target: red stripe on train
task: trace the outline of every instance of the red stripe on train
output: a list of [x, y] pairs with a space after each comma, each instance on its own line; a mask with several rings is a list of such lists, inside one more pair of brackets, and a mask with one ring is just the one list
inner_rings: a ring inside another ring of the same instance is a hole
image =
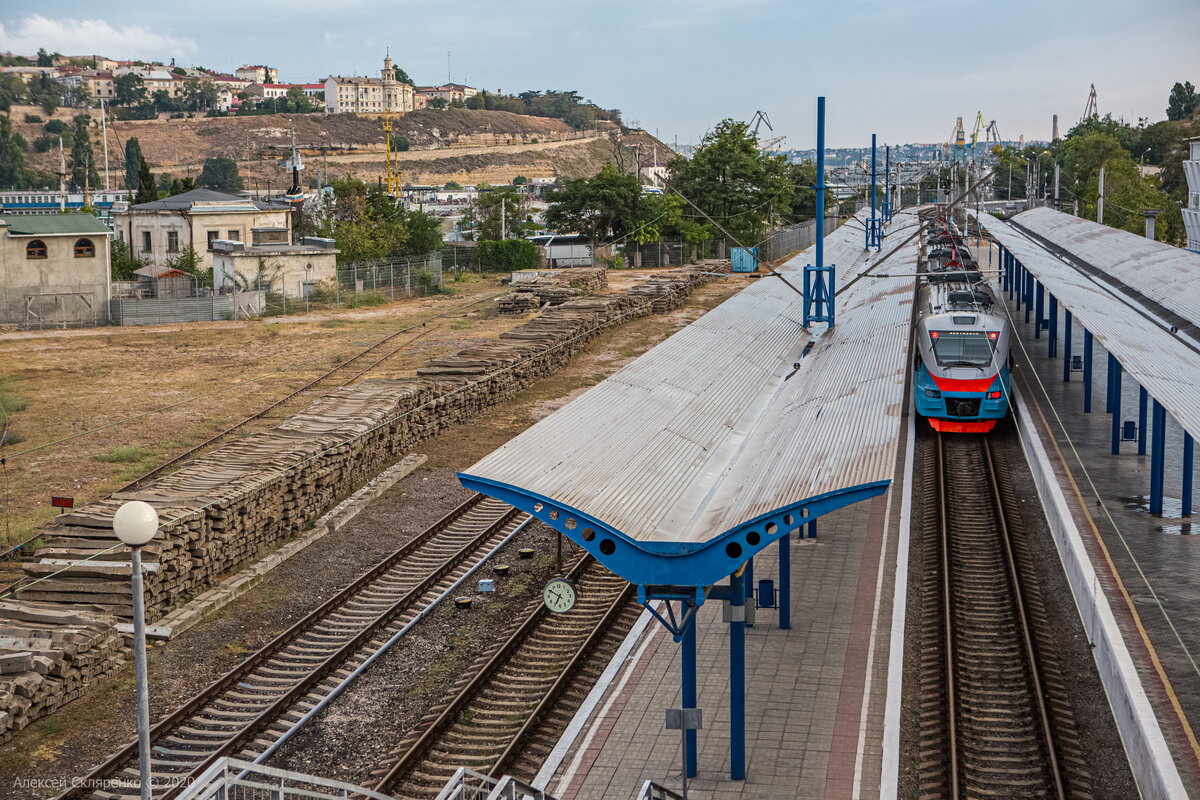
[[987, 378], [969, 379], [960, 379], [934, 376], [931, 372], [931, 377], [939, 389], [944, 392], [948, 391], [955, 392], [986, 392], [996, 380], [996, 375]]
[[980, 422], [961, 422], [943, 419], [929, 418], [928, 421], [933, 429], [945, 433], [983, 433], [991, 431], [996, 425], [997, 420], [988, 420]]

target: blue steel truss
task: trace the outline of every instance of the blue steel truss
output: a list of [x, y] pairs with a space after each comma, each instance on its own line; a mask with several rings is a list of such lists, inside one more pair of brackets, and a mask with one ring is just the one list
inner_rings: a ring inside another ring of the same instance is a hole
[[803, 328], [808, 328], [811, 323], [825, 323], [831, 327], [835, 324], [835, 303], [833, 289], [835, 265], [821, 266], [806, 265], [804, 269], [803, 292], [804, 304], [802, 322]]
[[[513, 485], [459, 472], [458, 477], [464, 487], [498, 499], [526, 512], [567, 536], [612, 572], [638, 586], [692, 587], [699, 591], [720, 581], [757, 553], [813, 519], [843, 507], [881, 494], [887, 490], [890, 480], [867, 483], [814, 496], [759, 516], [701, 543], [638, 541], [598, 519], [562, 503]], [[697, 602], [703, 602], [703, 595], [696, 594]]]

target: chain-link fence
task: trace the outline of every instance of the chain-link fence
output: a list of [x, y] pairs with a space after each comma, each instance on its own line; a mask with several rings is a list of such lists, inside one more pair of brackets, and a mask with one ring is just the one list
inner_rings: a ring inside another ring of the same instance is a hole
[[[760, 244], [760, 255], [764, 260], [775, 261], [810, 247], [815, 243], [816, 220], [808, 221], [776, 230], [764, 241]], [[825, 217], [825, 235], [829, 235], [840, 226], [841, 220], [837, 217]]]

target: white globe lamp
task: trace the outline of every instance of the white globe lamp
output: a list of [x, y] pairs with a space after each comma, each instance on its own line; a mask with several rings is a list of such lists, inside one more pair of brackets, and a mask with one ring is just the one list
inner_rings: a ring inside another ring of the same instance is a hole
[[150, 505], [142, 501], [129, 501], [119, 507], [113, 518], [113, 531], [124, 544], [135, 548], [143, 546], [153, 539], [158, 530], [159, 522], [157, 511]]

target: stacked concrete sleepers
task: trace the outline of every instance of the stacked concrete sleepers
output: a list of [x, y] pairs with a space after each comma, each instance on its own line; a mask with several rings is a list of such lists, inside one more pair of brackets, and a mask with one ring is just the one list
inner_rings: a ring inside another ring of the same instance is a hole
[[729, 261], [707, 260], [695, 266], [691, 265], [670, 270], [654, 276], [647, 281], [629, 289], [629, 296], [651, 299], [653, 313], [664, 313], [681, 307], [689, 294], [697, 285], [710, 279], [713, 273], [729, 273]]
[[[129, 492], [115, 494], [63, 514], [45, 533], [45, 545], [24, 569], [30, 584], [9, 601], [0, 601], [0, 670], [5, 655], [42, 655], [32, 671], [20, 668], [21, 682], [6, 690], [0, 673], [0, 738], [81, 694], [85, 687], [122, 667], [125, 658], [114, 622], [131, 617], [129, 554], [118, 546], [110, 525], [117, 507], [132, 498], [152, 503], [160, 514], [160, 534], [144, 548], [147, 619], [152, 623], [171, 608], [214, 586], [222, 574], [239, 567], [279, 542], [302, 531], [332, 505], [426, 439], [485, 410], [559, 368], [610, 324], [650, 313], [651, 302], [643, 298], [612, 296], [570, 301], [493, 340], [483, 340], [452, 357], [428, 361], [415, 378], [372, 379], [330, 391], [271, 430], [249, 435], [186, 462], [180, 469]], [[25, 665], [24, 656], [10, 660], [14, 670]]]
[[70, 609], [55, 605], [0, 602], [0, 710], [0, 742], [7, 741], [15, 731], [83, 694], [90, 686], [115, 672], [123, 665], [121, 637], [102, 611], [82, 606]]

